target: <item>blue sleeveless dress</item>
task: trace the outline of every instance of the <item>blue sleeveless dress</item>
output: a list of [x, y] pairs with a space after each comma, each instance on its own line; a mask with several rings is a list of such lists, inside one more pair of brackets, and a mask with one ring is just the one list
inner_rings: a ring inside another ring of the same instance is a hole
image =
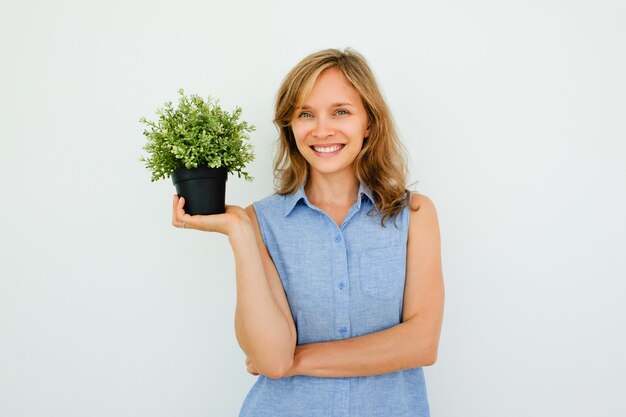
[[[361, 182], [357, 199], [340, 227], [326, 214], [308, 200], [303, 187], [287, 196], [275, 194], [254, 203], [263, 240], [274, 262], [285, 290], [297, 333], [297, 344], [303, 344], [344, 339], [376, 332], [395, 326], [401, 322], [406, 268], [406, 247], [408, 235], [409, 207], [405, 206], [396, 218], [388, 219], [382, 228], [379, 215], [366, 215], [374, 206], [371, 190]], [[429, 407], [423, 369], [419, 367], [380, 375], [335, 378], [304, 376], [274, 379], [260, 375], [243, 402], [239, 417], [429, 417]]]

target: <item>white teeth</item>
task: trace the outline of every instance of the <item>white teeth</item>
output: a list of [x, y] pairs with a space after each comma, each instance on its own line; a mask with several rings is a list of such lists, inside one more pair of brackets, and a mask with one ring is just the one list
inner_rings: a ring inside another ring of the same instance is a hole
[[327, 153], [334, 152], [344, 147], [344, 145], [336, 145], [338, 146], [328, 147], [319, 147], [313, 146], [313, 149], [317, 152], [323, 153]]

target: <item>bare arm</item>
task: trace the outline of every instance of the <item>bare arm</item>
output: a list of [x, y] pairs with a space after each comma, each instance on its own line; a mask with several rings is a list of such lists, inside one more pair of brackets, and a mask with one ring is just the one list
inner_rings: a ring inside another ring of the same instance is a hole
[[241, 224], [228, 236], [235, 255], [237, 283], [237, 304], [235, 316], [235, 326], [238, 342], [244, 352], [255, 364], [260, 373], [272, 378], [280, 378], [291, 368], [296, 344], [296, 331], [285, 293], [276, 268], [263, 243], [253, 207], [249, 206], [246, 210], [251, 221], [250, 224]]
[[219, 232], [227, 235], [233, 251], [236, 265], [237, 302], [235, 316], [235, 329], [238, 342], [243, 351], [255, 364], [260, 373], [271, 378], [280, 378], [291, 368], [296, 344], [296, 331], [287, 300], [280, 278], [272, 260], [262, 240], [255, 212], [252, 205], [245, 209], [232, 205], [225, 205], [226, 213], [220, 214], [191, 216], [183, 211], [184, 199], [174, 195], [173, 223], [175, 227], [205, 231]]

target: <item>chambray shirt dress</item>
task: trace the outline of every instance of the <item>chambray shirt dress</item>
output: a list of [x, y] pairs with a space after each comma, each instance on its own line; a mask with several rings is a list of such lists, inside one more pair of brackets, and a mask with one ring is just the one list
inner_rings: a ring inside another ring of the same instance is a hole
[[[340, 227], [327, 215], [308, 200], [303, 187], [287, 196], [275, 194], [254, 203], [262, 237], [274, 262], [285, 290], [297, 332], [297, 344], [303, 344], [344, 339], [376, 332], [395, 326], [401, 322], [404, 290], [409, 216], [409, 207], [405, 206], [396, 217], [396, 227], [391, 217], [382, 228], [379, 215], [367, 216], [373, 205], [372, 192], [361, 182], [357, 199]], [[274, 379], [259, 375], [243, 402], [239, 417], [429, 417], [429, 407], [423, 369], [419, 367], [380, 375], [335, 378], [304, 376]]]

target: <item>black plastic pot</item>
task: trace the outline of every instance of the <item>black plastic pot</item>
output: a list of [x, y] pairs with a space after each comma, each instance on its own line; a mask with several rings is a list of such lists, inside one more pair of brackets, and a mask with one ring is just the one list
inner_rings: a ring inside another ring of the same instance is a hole
[[225, 167], [216, 168], [204, 167], [190, 168], [185, 168], [177, 170], [172, 173], [172, 180], [174, 184], [178, 195], [185, 198], [185, 204], [184, 208], [185, 212], [191, 215], [199, 214], [203, 215], [225, 213], [225, 189], [228, 171]]

